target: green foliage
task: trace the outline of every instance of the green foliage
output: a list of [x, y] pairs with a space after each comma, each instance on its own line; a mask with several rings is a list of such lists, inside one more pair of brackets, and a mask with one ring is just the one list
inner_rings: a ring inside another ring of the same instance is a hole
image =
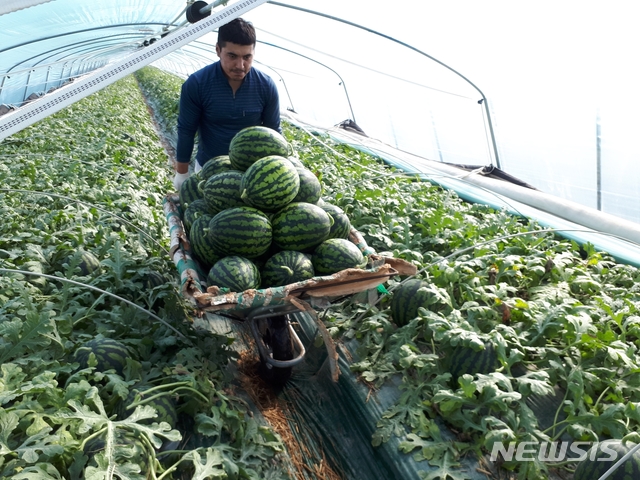
[[[354, 299], [331, 306], [323, 317], [334, 338], [356, 342], [358, 352], [350, 368], [374, 388], [392, 380], [400, 389], [400, 397], [382, 415], [371, 441], [374, 446], [398, 436], [401, 450], [429, 463], [423, 478], [466, 478], [458, 463], [464, 455], [484, 455], [496, 441], [514, 442], [571, 439], [583, 441], [622, 437], [640, 428], [640, 418], [635, 408], [640, 400], [640, 337], [638, 308], [640, 304], [640, 271], [633, 266], [616, 264], [612, 258], [588, 245], [582, 246], [544, 230], [533, 221], [485, 206], [466, 203], [453, 192], [396, 169], [361, 151], [287, 125], [284, 133], [304, 164], [310, 166], [325, 183], [324, 200], [343, 209], [357, 230], [376, 251], [413, 262], [420, 270], [414, 284], [423, 287], [424, 298], [406, 318], [399, 313], [415, 295], [402, 301], [394, 299], [402, 278], [390, 281], [387, 288], [394, 300], [385, 295], [375, 306], [360, 304]], [[464, 348], [479, 352], [489, 344], [497, 361], [494, 370], [452, 378], [449, 359]], [[550, 469], [573, 469], [571, 464], [554, 465], [537, 460], [523, 463], [505, 462], [503, 468], [515, 471], [519, 479], [548, 479]], [[552, 404], [551, 420], [537, 418], [529, 404], [544, 399]], [[434, 422], [442, 422], [456, 435], [446, 439]]]
[[[245, 415], [245, 402], [227, 393], [229, 379], [224, 368], [237, 355], [230, 349], [231, 337], [195, 333], [190, 326], [190, 309], [178, 291], [176, 270], [168, 255], [169, 235], [162, 207], [163, 198], [172, 189], [166, 153], [160, 146], [149, 111], [133, 77], [128, 77], [4, 140], [0, 145], [0, 213], [0, 355], [0, 477], [4, 479], [117, 478], [181, 478], [198, 470], [204, 479], [214, 474], [231, 477], [247, 471], [246, 478], [265, 478], [276, 468], [268, 462], [283, 448], [273, 433]], [[116, 358], [125, 362], [122, 369], [99, 371], [96, 353], [89, 353], [83, 366], [73, 357], [77, 349], [100, 336], [119, 341], [133, 355]], [[179, 420], [174, 428], [160, 421], [152, 396], [175, 400]], [[200, 434], [201, 444], [190, 443], [201, 417], [217, 418], [215, 441], [206, 442], [214, 433]], [[82, 251], [91, 252], [99, 261], [99, 270], [82, 272]], [[215, 469], [199, 462], [215, 449], [224, 459]], [[178, 452], [170, 455], [159, 451], [161, 445], [176, 444]], [[145, 397], [129, 394], [146, 384]], [[126, 416], [117, 418], [118, 409], [125, 402]]]

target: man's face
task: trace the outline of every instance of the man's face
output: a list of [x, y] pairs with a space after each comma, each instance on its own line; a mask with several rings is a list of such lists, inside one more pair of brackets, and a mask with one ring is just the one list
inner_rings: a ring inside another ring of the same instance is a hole
[[254, 49], [254, 45], [243, 45], [227, 42], [223, 48], [216, 44], [216, 50], [217, 54], [220, 59], [223, 71], [229, 80], [234, 81], [242, 81], [251, 68], [253, 59]]

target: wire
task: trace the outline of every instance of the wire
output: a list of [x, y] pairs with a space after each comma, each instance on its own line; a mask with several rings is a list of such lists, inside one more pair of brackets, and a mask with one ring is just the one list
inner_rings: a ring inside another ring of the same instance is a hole
[[16, 189], [0, 188], [0, 191], [31, 194], [55, 197], [76, 202], [89, 207], [94, 208], [102, 212], [112, 216], [123, 222], [136, 230], [141, 234], [149, 239], [154, 243], [169, 256], [169, 252], [155, 239], [136, 225], [121, 217], [97, 205], [82, 201], [68, 196], [46, 192], [26, 190]]
[[152, 318], [162, 323], [191, 345], [193, 345], [190, 340], [174, 327], [160, 317], [131, 301], [112, 293], [91, 285], [86, 284], [69, 279], [46, 274], [42, 273], [26, 271], [15, 269], [0, 268], [0, 272], [11, 273], [17, 273], [25, 275], [38, 276], [52, 280], [56, 280], [68, 283], [95, 291], [119, 300], [143, 312]]

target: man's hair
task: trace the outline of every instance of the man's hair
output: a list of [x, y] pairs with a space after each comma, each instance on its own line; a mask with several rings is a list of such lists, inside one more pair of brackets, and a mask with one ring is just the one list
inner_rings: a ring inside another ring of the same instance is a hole
[[256, 35], [255, 30], [251, 22], [247, 22], [241, 18], [237, 18], [220, 27], [218, 31], [218, 38], [217, 43], [221, 48], [225, 46], [227, 42], [234, 43], [240, 45], [251, 45], [255, 46], [256, 42]]

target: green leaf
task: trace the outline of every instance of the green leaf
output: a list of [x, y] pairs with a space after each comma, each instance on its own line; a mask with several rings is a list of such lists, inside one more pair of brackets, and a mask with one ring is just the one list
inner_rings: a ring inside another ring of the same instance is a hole
[[194, 450], [187, 454], [184, 458], [192, 460], [195, 470], [191, 480], [206, 480], [212, 477], [216, 478], [225, 476], [224, 463], [224, 459], [222, 454], [217, 448], [210, 447], [205, 450], [205, 456], [204, 461], [198, 450]]

